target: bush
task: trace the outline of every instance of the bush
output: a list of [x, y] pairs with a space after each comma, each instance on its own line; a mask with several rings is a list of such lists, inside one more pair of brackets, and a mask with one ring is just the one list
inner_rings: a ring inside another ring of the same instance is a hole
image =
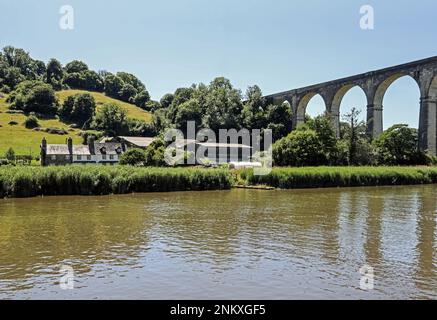
[[27, 117], [24, 123], [25, 127], [29, 129], [32, 129], [40, 126], [38, 120], [35, 116], [31, 115], [28, 117]]
[[318, 165], [323, 164], [325, 158], [322, 152], [322, 147], [319, 139], [315, 131], [310, 129], [304, 130], [295, 130], [286, 137], [280, 140], [273, 145], [273, 160], [275, 165], [284, 166], [299, 166]]
[[11, 104], [11, 109], [20, 110], [24, 111], [26, 113], [35, 112], [47, 115], [52, 115], [56, 113], [58, 106], [58, 102], [53, 89], [50, 85], [40, 81], [25, 81], [20, 83], [14, 91], [9, 95], [8, 100]]
[[67, 121], [71, 121], [81, 126], [90, 121], [95, 113], [96, 107], [95, 99], [91, 94], [87, 93], [80, 93], [72, 96], [68, 96], [65, 100], [62, 106], [59, 111], [59, 114], [61, 118]]
[[134, 192], [151, 192], [197, 190], [229, 189], [232, 184], [232, 178], [229, 171], [220, 169], [174, 168], [141, 168], [129, 166], [102, 167], [96, 166], [38, 167], [11, 167], [0, 167], [0, 197], [27, 197], [39, 195], [100, 195], [114, 193], [114, 194]]
[[124, 153], [121, 157], [119, 161], [120, 165], [129, 165], [133, 166], [144, 165], [146, 158], [144, 151], [141, 149], [130, 149]]
[[297, 188], [346, 187], [367, 186], [404, 185], [413, 184], [420, 184], [437, 183], [437, 168], [392, 167], [308, 167], [304, 168], [273, 168], [270, 174], [262, 176], [253, 174], [253, 170], [247, 169], [241, 173], [241, 177], [246, 180], [246, 183], [252, 185], [268, 185], [274, 187], [286, 189]]
[[378, 163], [386, 165], [407, 165], [426, 164], [426, 154], [418, 150], [418, 133], [417, 129], [409, 128], [408, 125], [400, 124], [391, 127], [385, 131], [374, 141], [374, 145], [376, 148], [376, 152], [378, 160]]

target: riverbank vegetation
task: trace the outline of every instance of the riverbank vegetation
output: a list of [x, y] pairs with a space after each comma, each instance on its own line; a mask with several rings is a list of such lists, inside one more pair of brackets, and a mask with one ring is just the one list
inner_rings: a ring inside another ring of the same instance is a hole
[[206, 190], [229, 189], [232, 185], [232, 176], [228, 170], [220, 169], [182, 168], [142, 168], [126, 166], [103, 167], [95, 166], [38, 167], [34, 168], [28, 167], [8, 167], [0, 167], [0, 197], [30, 197], [42, 195], [93, 195], [122, 194], [136, 192], [154, 192], [185, 191], [192, 190], [197, 191]]
[[238, 173], [240, 183], [248, 185], [264, 185], [282, 189], [305, 188], [346, 187], [371, 186], [407, 185], [420, 184], [428, 184], [437, 183], [437, 167], [427, 167], [422, 167], [313, 167], [291, 168], [273, 168], [270, 174], [262, 176], [254, 175], [253, 170], [249, 169], [242, 170]]

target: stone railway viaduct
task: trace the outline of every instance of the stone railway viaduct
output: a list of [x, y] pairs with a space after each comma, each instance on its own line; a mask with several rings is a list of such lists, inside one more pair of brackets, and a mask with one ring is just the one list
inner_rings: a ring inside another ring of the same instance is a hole
[[420, 149], [425, 150], [433, 154], [437, 154], [437, 56], [400, 65], [327, 82], [292, 90], [265, 96], [268, 103], [279, 104], [288, 102], [291, 106], [293, 113], [293, 128], [304, 122], [306, 107], [311, 99], [318, 94], [323, 98], [326, 108], [326, 114], [330, 116], [338, 136], [340, 124], [340, 105], [343, 98], [348, 91], [356, 86], [360, 87], [365, 93], [367, 100], [367, 132], [370, 137], [375, 138], [383, 132], [383, 102], [385, 93], [391, 84], [398, 79], [405, 76], [411, 76], [417, 83], [420, 90], [419, 143]]

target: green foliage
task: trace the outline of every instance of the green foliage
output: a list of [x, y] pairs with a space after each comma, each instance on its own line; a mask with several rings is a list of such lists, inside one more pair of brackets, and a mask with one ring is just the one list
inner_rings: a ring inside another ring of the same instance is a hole
[[24, 123], [25, 127], [29, 129], [32, 129], [40, 126], [38, 120], [36, 116], [32, 115], [28, 116], [30, 117], [27, 117]]
[[132, 102], [137, 106], [143, 109], [146, 109], [146, 104], [149, 100], [150, 102], [150, 94], [146, 91], [139, 91], [134, 97]]
[[161, 139], [157, 139], [148, 146], [145, 151], [145, 165], [150, 166], [162, 167], [167, 166], [167, 165], [164, 159], [164, 155], [166, 147], [165, 142]]
[[409, 128], [408, 125], [403, 124], [399, 124], [391, 127], [380, 135], [374, 142], [379, 163], [389, 165], [405, 165], [426, 164], [427, 161], [425, 153], [418, 151], [418, 134], [417, 129]]
[[137, 149], [133, 148], [135, 149], [130, 149], [123, 153], [119, 161], [120, 165], [124, 165], [139, 166], [143, 165], [146, 161], [146, 157], [145, 152], [141, 149]]
[[5, 156], [5, 158], [10, 161], [14, 161], [15, 159], [15, 152], [13, 148], [11, 147], [6, 151]]
[[50, 115], [55, 114], [57, 110], [58, 102], [53, 88], [49, 85], [41, 81], [24, 81], [18, 85], [16, 89], [9, 95], [8, 100], [11, 104], [11, 109], [21, 110], [27, 113], [34, 112], [46, 115]]
[[113, 193], [118, 194], [136, 192], [155, 192], [199, 190], [230, 189], [232, 182], [232, 178], [228, 170], [216, 169], [176, 168], [142, 168], [130, 166], [115, 166], [111, 167], [95, 166], [35, 167], [12, 167], [6, 166], [0, 168], [0, 197], [28, 197], [42, 195], [100, 195]]
[[111, 136], [123, 135], [127, 130], [127, 121], [126, 123], [127, 115], [127, 111], [122, 107], [116, 104], [110, 103], [104, 105], [99, 109], [94, 118], [92, 125], [93, 128], [100, 131], [103, 131], [106, 135]]
[[14, 90], [16, 86], [23, 81], [28, 80], [33, 80], [42, 79], [45, 73], [45, 66], [43, 62], [31, 58], [29, 54], [22, 49], [11, 47], [13, 46], [5, 46], [0, 54], [0, 87], [6, 86]]
[[59, 91], [62, 87], [62, 80], [64, 76], [64, 72], [61, 64], [58, 60], [54, 59], [52, 59], [48, 62], [46, 70], [46, 82]]
[[62, 119], [73, 122], [77, 124], [82, 125], [89, 122], [95, 113], [96, 108], [96, 104], [94, 98], [91, 94], [87, 93], [80, 93], [72, 96], [69, 96], [65, 99], [63, 104], [59, 111], [59, 113]]
[[242, 177], [249, 185], [266, 185], [284, 189], [303, 188], [342, 187], [375, 186], [423, 184], [437, 183], [437, 168], [413, 167], [306, 167], [304, 168], [273, 168], [271, 173], [267, 175], [254, 175], [252, 170], [245, 170], [240, 173]]
[[108, 74], [104, 79], [104, 90], [105, 94], [111, 97], [118, 98], [118, 95], [124, 84], [123, 80], [120, 78], [112, 74]]
[[66, 64], [65, 68], [65, 72], [68, 73], [80, 73], [89, 70], [87, 65], [83, 62], [78, 60], [74, 60]]
[[169, 94], [165, 94], [161, 99], [160, 102], [160, 106], [161, 104], [162, 108], [168, 108], [172, 103], [174, 99], [174, 95], [170, 93]]
[[324, 164], [325, 158], [320, 140], [315, 131], [310, 129], [303, 130], [296, 130], [292, 132], [287, 136], [276, 142], [273, 146], [272, 156], [274, 164], [280, 166], [302, 166], [319, 165]]

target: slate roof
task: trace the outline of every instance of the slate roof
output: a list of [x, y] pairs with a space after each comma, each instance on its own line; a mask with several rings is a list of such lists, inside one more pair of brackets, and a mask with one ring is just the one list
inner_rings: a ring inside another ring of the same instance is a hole
[[[111, 155], [111, 154], [115, 155], [123, 152], [122, 145], [121, 143], [94, 143], [94, 151], [90, 150], [89, 145], [73, 145], [73, 155], [84, 155], [84, 156], [97, 154], [95, 155], [106, 154]], [[47, 155], [69, 155], [68, 144], [47, 144]]]
[[123, 152], [122, 146], [121, 143], [111, 143], [107, 142], [109, 143], [95, 143], [94, 146], [94, 150], [96, 155], [102, 154], [113, 155], [119, 154]]
[[123, 136], [119, 136], [119, 138], [134, 145], [139, 147], [144, 148], [148, 147], [152, 142], [156, 140], [156, 138], [152, 137], [139, 137]]
[[68, 155], [70, 154], [68, 148], [69, 147], [65, 144], [50, 144], [48, 145], [47, 146], [47, 154], [50, 155]]

